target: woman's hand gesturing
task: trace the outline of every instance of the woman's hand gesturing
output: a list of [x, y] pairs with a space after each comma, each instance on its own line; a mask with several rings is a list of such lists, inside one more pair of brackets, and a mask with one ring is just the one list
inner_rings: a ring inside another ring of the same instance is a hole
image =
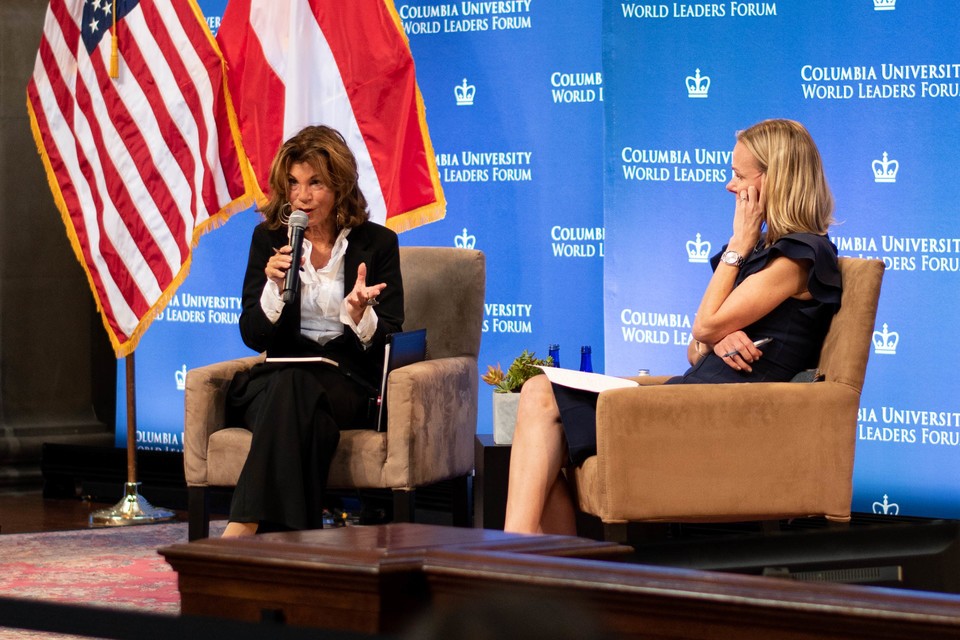
[[358, 268], [357, 279], [353, 289], [347, 297], [346, 300], [348, 312], [355, 323], [359, 323], [362, 317], [366, 307], [378, 304], [377, 297], [386, 287], [386, 283], [381, 283], [369, 286], [366, 285], [366, 277], [367, 271], [365, 263], [361, 263]]

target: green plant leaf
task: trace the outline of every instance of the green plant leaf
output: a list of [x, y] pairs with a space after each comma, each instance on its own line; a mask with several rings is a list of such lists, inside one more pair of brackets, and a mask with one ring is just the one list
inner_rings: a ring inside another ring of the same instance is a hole
[[[540, 366], [553, 366], [553, 359], [549, 356], [544, 359], [536, 358], [535, 353], [524, 350], [513, 362], [504, 374], [498, 365], [496, 369], [488, 366], [488, 375], [483, 377], [484, 381], [494, 386], [494, 392], [504, 393], [513, 392], [519, 392], [523, 384], [529, 379], [541, 373]], [[495, 371], [496, 375], [489, 375]]]

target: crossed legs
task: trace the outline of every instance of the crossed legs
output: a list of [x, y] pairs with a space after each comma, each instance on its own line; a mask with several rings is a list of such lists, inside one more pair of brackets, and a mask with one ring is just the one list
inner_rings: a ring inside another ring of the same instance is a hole
[[567, 456], [567, 447], [552, 386], [546, 376], [540, 375], [527, 381], [522, 389], [512, 447], [506, 512], [504, 529], [510, 532], [576, 535], [575, 514], [571, 493], [562, 472]]

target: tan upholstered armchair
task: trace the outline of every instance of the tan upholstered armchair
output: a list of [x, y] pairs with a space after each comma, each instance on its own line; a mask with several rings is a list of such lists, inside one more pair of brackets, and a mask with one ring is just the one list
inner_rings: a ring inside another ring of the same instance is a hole
[[626, 522], [708, 522], [765, 521], [804, 516], [824, 516], [831, 521], [849, 521], [857, 416], [871, 343], [884, 265], [878, 260], [840, 258], [843, 285], [842, 308], [834, 318], [821, 352], [819, 368], [825, 380], [814, 382], [648, 386], [663, 382], [666, 378], [640, 378], [641, 387], [605, 392], [599, 396], [597, 411], [598, 453], [573, 472], [580, 510], [599, 517], [604, 524], [605, 537], [624, 539]]
[[[468, 524], [468, 477], [473, 471], [473, 444], [477, 424], [478, 366], [485, 288], [485, 258], [480, 251], [450, 248], [400, 247], [405, 297], [405, 329], [427, 328], [427, 360], [394, 370], [388, 380], [388, 431], [344, 430], [329, 473], [328, 488], [393, 489], [395, 519], [410, 521], [413, 517], [415, 488], [455, 478], [455, 523]], [[225, 393], [235, 373], [262, 360], [260, 355], [199, 367], [188, 372], [185, 393], [184, 465], [189, 494], [189, 536], [191, 540], [209, 535], [208, 487], [235, 487], [250, 446], [251, 432], [225, 423]]]

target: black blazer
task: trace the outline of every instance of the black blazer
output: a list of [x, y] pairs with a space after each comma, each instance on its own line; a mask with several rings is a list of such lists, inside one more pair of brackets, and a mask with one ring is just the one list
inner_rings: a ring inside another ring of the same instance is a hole
[[265, 266], [274, 249], [288, 244], [286, 227], [270, 230], [264, 222], [254, 228], [242, 294], [242, 309], [239, 325], [243, 342], [253, 350], [275, 357], [284, 356], [323, 355], [337, 361], [346, 375], [358, 377], [376, 390], [379, 386], [382, 373], [383, 354], [386, 334], [401, 331], [404, 317], [403, 287], [400, 267], [398, 238], [395, 232], [373, 222], [366, 222], [350, 231], [344, 265], [344, 296], [353, 290], [360, 263], [366, 263], [368, 284], [387, 283], [386, 287], [378, 298], [380, 304], [375, 308], [378, 318], [378, 324], [371, 346], [365, 350], [352, 329], [345, 325], [343, 334], [322, 346], [302, 336], [300, 330], [301, 300], [299, 292], [293, 302], [287, 304], [276, 324], [271, 323], [262, 311], [260, 297], [266, 283]]

